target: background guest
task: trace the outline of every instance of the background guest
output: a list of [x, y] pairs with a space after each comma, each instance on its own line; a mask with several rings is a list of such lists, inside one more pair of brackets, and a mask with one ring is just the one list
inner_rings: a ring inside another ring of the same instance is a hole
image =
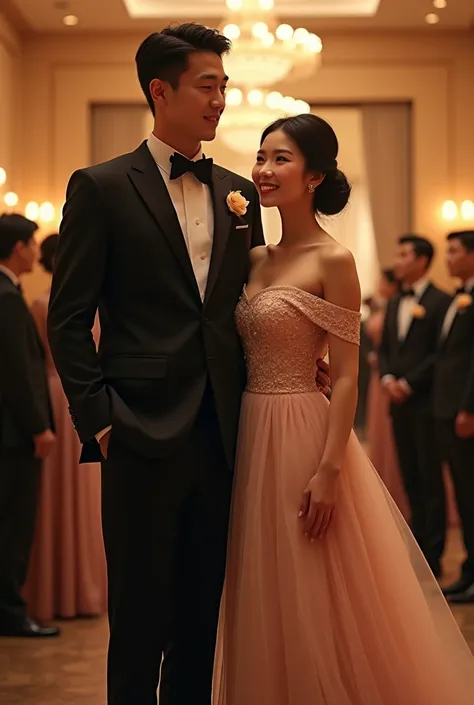
[[474, 302], [474, 231], [461, 231], [448, 234], [446, 262], [451, 276], [461, 279], [461, 285], [453, 298], [442, 324], [434, 371], [434, 410], [441, 458], [448, 463], [453, 482], [467, 556], [462, 566], [460, 579], [443, 590], [451, 602], [474, 602]]
[[407, 235], [399, 239], [394, 271], [402, 286], [401, 292], [389, 301], [385, 318], [379, 357], [381, 379], [389, 399], [395, 441], [406, 494], [409, 500], [412, 530], [435, 576], [441, 577], [440, 560], [444, 550], [446, 525], [446, 504], [442, 468], [434, 441], [435, 431], [432, 403], [433, 370], [441, 321], [450, 303], [450, 297], [431, 283], [427, 276], [434, 254], [434, 248], [427, 239], [413, 235]]
[[384, 483], [406, 519], [409, 520], [409, 506], [403, 486], [393, 435], [392, 426], [389, 411], [389, 399], [382, 386], [379, 371], [379, 348], [381, 343], [387, 302], [400, 291], [400, 286], [392, 269], [386, 269], [381, 272], [378, 294], [373, 300], [371, 313], [365, 324], [365, 330], [371, 342], [371, 350], [368, 355], [368, 359], [371, 369], [371, 375], [368, 392], [366, 434], [369, 456]]
[[[45, 472], [42, 481], [35, 537], [25, 594], [31, 613], [42, 620], [58, 617], [66, 618], [88, 615], [98, 615], [106, 612], [106, 569], [101, 526], [100, 495], [100, 466], [96, 464], [79, 465], [80, 443], [71, 421], [67, 401], [54, 365], [47, 340], [46, 325], [49, 289], [32, 304], [32, 312], [46, 352], [46, 369], [56, 426], [57, 444], [45, 463]], [[42, 240], [40, 262], [46, 272], [52, 274], [58, 235], [54, 234]], [[98, 326], [93, 333], [98, 339]]]
[[41, 627], [28, 616], [25, 602], [20, 593], [25, 581], [33, 538], [42, 460], [50, 454], [55, 442], [51, 409], [44, 367], [44, 353], [33, 320], [22, 295], [19, 276], [32, 270], [37, 257], [37, 247], [34, 237], [38, 225], [18, 214], [0, 216], [0, 488], [0, 636], [44, 637], [58, 635], [58, 629], [51, 627]]

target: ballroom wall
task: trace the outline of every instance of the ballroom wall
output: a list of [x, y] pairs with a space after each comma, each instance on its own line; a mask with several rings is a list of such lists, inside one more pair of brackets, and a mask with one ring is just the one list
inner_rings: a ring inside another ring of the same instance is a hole
[[21, 50], [19, 38], [13, 28], [0, 11], [0, 166], [6, 170], [9, 178], [4, 190], [17, 190], [20, 184], [21, 164], [23, 156], [18, 149], [18, 142], [20, 134], [20, 121], [21, 111], [19, 87], [21, 72]]
[[[452, 198], [457, 201], [474, 197], [474, 141], [472, 137], [474, 54], [473, 34], [435, 32], [431, 35], [371, 34], [350, 33], [324, 36], [323, 66], [315, 77], [289, 86], [281, 85], [282, 91], [318, 104], [355, 104], [367, 102], [413, 101], [413, 225], [417, 231], [428, 234], [441, 244], [447, 227], [452, 227], [441, 220], [440, 207], [445, 199]], [[64, 199], [65, 184], [72, 170], [90, 163], [90, 132], [89, 105], [96, 102], [130, 103], [142, 99], [132, 62], [141, 35], [70, 37], [49, 36], [32, 37], [25, 43], [23, 57], [23, 84], [29, 88], [23, 92], [24, 117], [18, 159], [23, 168], [22, 200], [51, 200], [59, 209]], [[433, 273], [439, 282], [447, 283], [442, 262], [438, 259]], [[36, 292], [39, 280], [33, 276], [28, 284], [30, 296]]]

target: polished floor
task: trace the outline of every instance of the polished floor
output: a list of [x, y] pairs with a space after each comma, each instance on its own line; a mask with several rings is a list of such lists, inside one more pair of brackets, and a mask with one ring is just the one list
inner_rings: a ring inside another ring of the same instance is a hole
[[[0, 639], [0, 705], [105, 705], [105, 653], [107, 637], [107, 622], [104, 618], [61, 622], [62, 637], [54, 640], [40, 640]], [[450, 535], [448, 548], [444, 564], [446, 582], [456, 576], [457, 567], [462, 557], [462, 549], [458, 534], [454, 532]], [[455, 616], [474, 653], [474, 605], [455, 608]]]

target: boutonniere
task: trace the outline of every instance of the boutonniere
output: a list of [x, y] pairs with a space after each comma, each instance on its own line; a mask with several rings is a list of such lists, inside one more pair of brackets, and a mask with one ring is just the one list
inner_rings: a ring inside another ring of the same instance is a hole
[[416, 305], [415, 305], [412, 311], [413, 318], [418, 319], [423, 319], [426, 315], [426, 310], [422, 305], [418, 304]]
[[470, 294], [466, 293], [463, 293], [459, 294], [456, 300], [456, 308], [459, 310], [463, 310], [467, 308], [472, 305], [473, 301], [472, 297]]
[[242, 196], [241, 191], [230, 191], [226, 198], [226, 202], [228, 207], [231, 212], [238, 216], [242, 216], [246, 214], [249, 203], [246, 199]]

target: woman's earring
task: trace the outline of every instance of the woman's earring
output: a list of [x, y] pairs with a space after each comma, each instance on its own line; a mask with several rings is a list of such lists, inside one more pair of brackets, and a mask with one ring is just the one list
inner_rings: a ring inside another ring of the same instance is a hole
[[314, 193], [315, 189], [315, 185], [310, 183], [308, 187], [308, 189], [310, 193]]

